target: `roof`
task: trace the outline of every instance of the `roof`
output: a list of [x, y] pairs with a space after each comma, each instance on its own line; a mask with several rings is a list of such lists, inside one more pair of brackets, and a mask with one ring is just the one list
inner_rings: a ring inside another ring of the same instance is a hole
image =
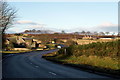
[[9, 40], [11, 42], [16, 43], [16, 41], [17, 43], [16, 38], [7, 38], [7, 40]]
[[21, 39], [28, 40], [33, 40], [33, 38], [23, 38]]

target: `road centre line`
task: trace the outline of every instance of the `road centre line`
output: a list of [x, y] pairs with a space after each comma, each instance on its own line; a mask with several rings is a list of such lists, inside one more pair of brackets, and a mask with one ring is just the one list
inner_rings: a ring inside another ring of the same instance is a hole
[[48, 72], [51, 74], [56, 75], [56, 74], [52, 72]]
[[36, 66], [34, 67], [38, 67], [40, 66]]

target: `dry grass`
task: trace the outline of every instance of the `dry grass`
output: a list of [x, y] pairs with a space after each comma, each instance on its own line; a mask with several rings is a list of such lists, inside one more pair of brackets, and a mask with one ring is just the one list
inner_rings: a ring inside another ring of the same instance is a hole
[[43, 56], [55, 56], [57, 52], [51, 52], [53, 53], [43, 54]]
[[12, 53], [18, 53], [29, 52], [33, 50], [29, 50], [25, 51], [27, 50], [23, 51], [18, 51], [14, 50], [16, 51], [2, 51], [2, 53], [9, 53], [7, 54]]
[[90, 56], [88, 57], [84, 55], [78, 57], [72, 56], [66, 59], [62, 60], [63, 61], [68, 62], [66, 63], [77, 64], [85, 64], [94, 66], [104, 68], [116, 70], [120, 69], [119, 65], [118, 67], [119, 64], [117, 59], [113, 59], [109, 57], [99, 58], [101, 57], [95, 56]]
[[93, 40], [89, 40], [77, 39], [72, 39], [75, 41], [80, 45], [88, 44], [92, 43], [101, 42], [108, 42], [115, 41], [115, 39], [103, 39]]

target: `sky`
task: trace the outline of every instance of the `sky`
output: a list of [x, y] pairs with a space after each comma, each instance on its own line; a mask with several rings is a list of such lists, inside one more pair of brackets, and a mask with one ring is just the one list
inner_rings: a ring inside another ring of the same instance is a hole
[[58, 32], [59, 32], [62, 30], [64, 30], [66, 32], [79, 32], [84, 30], [85, 31], [89, 31], [93, 32], [96, 31], [101, 32], [101, 31], [105, 32], [109, 31], [110, 32], [118, 32], [118, 3], [116, 2], [9, 2], [10, 6], [16, 9], [17, 9], [17, 18], [15, 23], [12, 28], [8, 29], [7, 32], [9, 33], [22, 32], [27, 29], [28, 30], [32, 29], [43, 30], [52, 30]]

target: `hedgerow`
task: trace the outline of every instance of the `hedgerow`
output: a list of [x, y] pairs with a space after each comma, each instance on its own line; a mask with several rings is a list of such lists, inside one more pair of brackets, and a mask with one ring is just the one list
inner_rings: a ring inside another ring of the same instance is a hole
[[[65, 48], [64, 48], [58, 51], [60, 52], [57, 53], [62, 54], [70, 55], [79, 56], [84, 55], [88, 56], [93, 55], [97, 56], [104, 57], [106, 56], [107, 58], [107, 56], [113, 58], [118, 58], [120, 53], [119, 52], [119, 48], [120, 40], [116, 40], [118, 41], [106, 42], [100, 42], [94, 43], [83, 45], [73, 45], [66, 48]], [[66, 53], [65, 50], [65, 49], [66, 49]]]

